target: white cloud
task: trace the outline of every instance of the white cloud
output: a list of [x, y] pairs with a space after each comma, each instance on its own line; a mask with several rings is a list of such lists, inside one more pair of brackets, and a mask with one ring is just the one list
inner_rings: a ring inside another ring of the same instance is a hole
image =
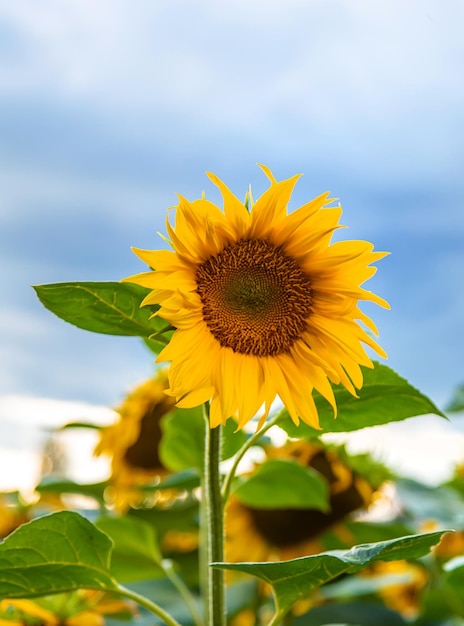
[[103, 406], [97, 406], [82, 402], [65, 401], [46, 398], [21, 396], [22, 395], [5, 395], [0, 397], [0, 421], [9, 421], [21, 427], [48, 428], [56, 428], [72, 421], [89, 422], [101, 425], [111, 423], [115, 418], [115, 412], [110, 408]]
[[[108, 407], [79, 402], [62, 401], [46, 398], [11, 395], [0, 396], [0, 437], [3, 445], [0, 451], [0, 491], [20, 490], [31, 496], [35, 485], [40, 481], [43, 455], [43, 446], [53, 430], [69, 422], [77, 421], [100, 425], [112, 423], [116, 418], [116, 413]], [[98, 439], [95, 431], [78, 429], [59, 433], [59, 441], [65, 451], [68, 465], [68, 474], [71, 479], [82, 482], [90, 482], [103, 479], [108, 474], [108, 462], [103, 459], [94, 459], [92, 452]]]
[[256, 124], [285, 110], [318, 124], [342, 124], [361, 107], [366, 123], [395, 118], [407, 119], [435, 102], [440, 108], [463, 97], [458, 83], [464, 46], [459, 26], [464, 16], [463, 3], [450, 2], [445, 6], [435, 0], [414, 0], [406, 4], [400, 1], [342, 3], [324, 0], [309, 3], [298, 0], [282, 1], [198, 2], [194, 7], [188, 2], [176, 2], [166, 5], [143, 2], [73, 0], [58, 3], [50, 0], [38, 4], [29, 0], [18, 0], [3, 7], [4, 20], [9, 21], [26, 50], [20, 60], [14, 59], [10, 79], [4, 78], [3, 90], [51, 91], [63, 97], [105, 102], [113, 95], [112, 108], [127, 107], [152, 111], [175, 111], [213, 123]]
[[432, 485], [436, 485], [450, 478], [456, 465], [464, 461], [464, 433], [457, 429], [455, 425], [436, 416], [421, 416], [400, 422], [360, 430], [345, 434], [333, 434], [323, 435], [323, 440], [347, 444], [347, 449], [353, 454], [368, 452], [402, 476], [412, 478]]

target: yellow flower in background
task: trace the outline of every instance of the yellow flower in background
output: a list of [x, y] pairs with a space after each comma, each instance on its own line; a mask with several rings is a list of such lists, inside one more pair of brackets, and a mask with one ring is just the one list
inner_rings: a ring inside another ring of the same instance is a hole
[[25, 522], [29, 521], [29, 516], [27, 512], [27, 508], [16, 505], [9, 502], [6, 494], [0, 494], [0, 539], [4, 538]]
[[103, 592], [91, 590], [80, 590], [67, 593], [56, 594], [52, 596], [46, 596], [34, 599], [1, 599], [0, 604], [0, 626], [4, 624], [10, 626], [25, 626], [35, 624], [42, 626], [105, 626], [105, 615], [117, 615], [126, 620], [134, 615], [134, 606], [130, 603], [117, 598], [111, 597]]
[[380, 561], [359, 573], [361, 577], [365, 577], [376, 578], [380, 581], [385, 581], [377, 593], [382, 599], [387, 607], [400, 613], [406, 618], [411, 620], [418, 616], [421, 607], [420, 604], [421, 595], [429, 580], [429, 576], [426, 569], [418, 563], [414, 563], [403, 560], [387, 562]]
[[137, 487], [162, 477], [167, 473], [159, 457], [158, 448], [161, 438], [160, 419], [174, 407], [174, 399], [164, 394], [168, 384], [165, 372], [160, 372], [158, 376], [146, 381], [129, 394], [117, 410], [120, 418], [113, 424], [100, 430], [100, 440], [95, 449], [95, 455], [105, 454], [111, 458], [111, 479], [114, 505], [116, 509], [125, 510], [131, 505], [137, 505], [145, 498]]
[[335, 450], [326, 447], [322, 444], [301, 440], [289, 442], [279, 448], [270, 447], [266, 448], [267, 459], [277, 458], [296, 461], [302, 465], [316, 470], [328, 481], [330, 511], [326, 512], [314, 509], [290, 508], [270, 508], [262, 509], [241, 503], [235, 496], [230, 497], [226, 510], [226, 559], [233, 562], [251, 561], [286, 560], [314, 554], [323, 550], [318, 540], [322, 534], [360, 509], [368, 507], [374, 497], [375, 491], [367, 479], [354, 472], [340, 457]]
[[360, 286], [377, 271], [370, 265], [385, 256], [385, 252], [374, 252], [372, 244], [362, 241], [331, 242], [333, 232], [340, 226], [341, 207], [326, 207], [333, 202], [327, 192], [288, 214], [287, 209], [298, 176], [278, 182], [267, 167], [261, 166], [272, 184], [249, 210], [214, 174], [207, 174], [223, 195], [224, 211], [206, 199], [189, 201], [181, 196], [175, 214], [175, 225], [166, 224], [172, 250], [149, 251], [136, 249], [135, 253], [154, 270], [125, 279], [151, 289], [142, 305], [161, 305], [158, 314], [177, 329], [170, 342], [159, 355], [158, 361], [172, 361], [169, 373], [170, 392], [181, 407], [193, 407], [211, 399], [211, 428], [223, 423], [230, 417], [236, 417], [240, 429], [264, 407], [261, 423], [265, 419], [276, 396], [280, 397], [296, 424], [300, 418], [317, 429], [319, 416], [311, 393], [314, 388], [337, 409], [330, 382], [341, 383], [353, 394], [363, 385], [361, 366], [373, 366], [362, 344], [366, 344], [384, 358], [385, 353], [358, 322], [377, 334], [376, 326], [358, 307], [359, 300], [368, 300], [388, 308], [387, 301]]

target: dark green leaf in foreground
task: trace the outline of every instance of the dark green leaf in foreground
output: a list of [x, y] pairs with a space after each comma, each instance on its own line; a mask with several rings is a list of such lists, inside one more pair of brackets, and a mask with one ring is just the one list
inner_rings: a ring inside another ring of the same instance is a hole
[[315, 470], [303, 466], [295, 462], [281, 459], [272, 459], [264, 463], [248, 478], [243, 481], [234, 491], [237, 498], [244, 503], [252, 507], [269, 509], [278, 508], [286, 508], [317, 509], [327, 512], [329, 508], [329, 493], [327, 481]]
[[0, 547], [0, 598], [24, 598], [50, 594], [83, 588], [114, 591], [119, 587], [110, 572], [110, 556], [113, 542], [87, 520], [75, 512], [63, 511], [39, 518], [20, 527], [9, 536]]
[[135, 518], [125, 517], [101, 517], [95, 525], [113, 540], [114, 546], [111, 562], [111, 570], [116, 579], [121, 582], [129, 582], [166, 577], [161, 564], [162, 557], [160, 553], [155, 530], [153, 526], [147, 522]]
[[314, 589], [345, 573], [350, 574], [358, 571], [375, 561], [388, 561], [419, 558], [427, 554], [433, 546], [437, 544], [445, 530], [421, 535], [414, 535], [376, 543], [358, 545], [346, 551], [336, 550], [317, 555], [297, 559], [289, 561], [268, 563], [239, 563], [235, 564], [225, 563], [215, 564], [216, 567], [248, 573], [270, 584], [273, 588], [278, 613], [283, 614], [298, 600], [305, 597]]
[[[314, 396], [320, 419], [320, 425], [324, 432], [347, 432], [363, 428], [387, 423], [425, 414], [434, 414], [444, 417], [443, 413], [426, 397], [390, 368], [375, 362], [373, 369], [363, 368], [364, 383], [362, 388], [358, 391], [358, 398], [353, 397], [343, 386], [339, 385], [333, 387], [338, 410], [338, 418], [334, 419], [332, 407], [315, 391]], [[287, 415], [279, 424], [290, 436], [299, 438], [319, 436], [321, 431], [317, 431], [302, 422], [296, 426]]]
[[157, 318], [149, 319], [154, 310], [153, 307], [139, 307], [149, 290], [134, 284], [114, 282], [72, 282], [40, 285], [34, 287], [38, 297], [44, 306], [63, 320], [83, 329], [99, 333], [114, 335], [133, 336], [148, 338], [165, 326], [167, 322]]

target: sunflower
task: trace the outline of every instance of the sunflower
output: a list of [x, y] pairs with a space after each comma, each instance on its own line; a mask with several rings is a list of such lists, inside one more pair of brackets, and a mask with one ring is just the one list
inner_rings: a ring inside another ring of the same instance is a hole
[[324, 532], [339, 524], [356, 511], [369, 506], [375, 496], [375, 490], [368, 480], [350, 468], [336, 451], [321, 444], [300, 440], [288, 442], [279, 448], [266, 447], [266, 455], [267, 459], [278, 458], [296, 461], [302, 465], [317, 470], [329, 483], [329, 501], [330, 509], [327, 513], [314, 509], [290, 508], [262, 509], [240, 502], [235, 496], [231, 496], [226, 509], [226, 552], [228, 560], [233, 562], [250, 561], [286, 560], [314, 554], [322, 550], [318, 540]]
[[33, 600], [29, 599], [0, 599], [0, 626], [27, 626], [33, 624], [39, 624], [43, 626], [102, 626], [106, 623], [105, 616], [116, 616], [126, 620], [134, 616], [135, 609], [132, 604], [99, 591], [89, 590], [80, 590], [71, 592], [40, 597]]
[[416, 618], [420, 612], [421, 606], [421, 597], [429, 579], [427, 571], [421, 564], [402, 560], [388, 562], [378, 562], [359, 573], [360, 577], [377, 579], [384, 582], [377, 592], [387, 607], [400, 613], [408, 620]]
[[108, 455], [111, 460], [110, 494], [112, 493], [115, 509], [124, 510], [129, 506], [140, 504], [144, 497], [139, 487], [164, 476], [167, 472], [159, 457], [158, 448], [162, 434], [159, 420], [174, 408], [174, 399], [164, 394], [168, 384], [165, 372], [160, 372], [157, 376], [144, 382], [128, 395], [118, 409], [119, 419], [111, 425], [100, 430], [100, 439], [95, 449], [95, 455]]
[[180, 196], [173, 227], [167, 220], [167, 229], [172, 250], [133, 250], [153, 270], [124, 279], [151, 289], [141, 305], [160, 305], [157, 314], [176, 329], [169, 343], [158, 356], [158, 362], [170, 361], [169, 392], [181, 407], [193, 407], [210, 400], [210, 423], [213, 428], [234, 416], [240, 429], [263, 408], [260, 424], [264, 421], [276, 396], [280, 397], [296, 425], [300, 419], [316, 428], [320, 427], [312, 392], [315, 388], [337, 410], [331, 383], [344, 385], [354, 396], [363, 383], [361, 366], [373, 367], [362, 343], [383, 357], [387, 356], [363, 326], [377, 334], [375, 324], [359, 309], [358, 302], [365, 299], [387, 308], [387, 301], [360, 286], [377, 271], [371, 264], [385, 256], [385, 252], [374, 252], [372, 244], [362, 241], [331, 242], [332, 234], [340, 226], [341, 206], [326, 207], [334, 201], [325, 193], [290, 213], [286, 210], [299, 175], [278, 183], [268, 168], [261, 166], [271, 185], [249, 210], [214, 174], [207, 174], [223, 195], [224, 210], [204, 198], [191, 202]]

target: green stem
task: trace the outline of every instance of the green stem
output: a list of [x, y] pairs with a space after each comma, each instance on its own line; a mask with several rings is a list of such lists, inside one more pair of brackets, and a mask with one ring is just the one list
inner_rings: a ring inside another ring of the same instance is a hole
[[204, 408], [206, 433], [205, 458], [202, 488], [202, 528], [203, 536], [206, 541], [205, 553], [202, 560], [203, 574], [203, 580], [205, 595], [205, 621], [208, 625], [221, 626], [226, 626], [225, 589], [224, 570], [212, 568], [211, 563], [224, 561], [224, 519], [221, 492], [221, 478], [219, 468], [221, 448], [222, 427], [210, 428], [209, 413], [209, 404], [205, 404]]
[[129, 598], [145, 608], [163, 620], [166, 626], [182, 626], [182, 625], [158, 605], [147, 598], [119, 584], [116, 592], [120, 595]]
[[171, 561], [167, 559], [162, 561], [163, 569], [169, 579], [176, 588], [187, 606], [194, 621], [195, 626], [205, 626], [196, 605], [194, 598], [182, 579], [176, 572]]
[[282, 416], [282, 412], [280, 412], [266, 423], [260, 430], [256, 432], [250, 437], [247, 440], [236, 454], [232, 465], [224, 481], [222, 491], [222, 499], [225, 506], [228, 499], [233, 479], [235, 476], [236, 471], [239, 464], [245, 454], [270, 428], [278, 423]]

